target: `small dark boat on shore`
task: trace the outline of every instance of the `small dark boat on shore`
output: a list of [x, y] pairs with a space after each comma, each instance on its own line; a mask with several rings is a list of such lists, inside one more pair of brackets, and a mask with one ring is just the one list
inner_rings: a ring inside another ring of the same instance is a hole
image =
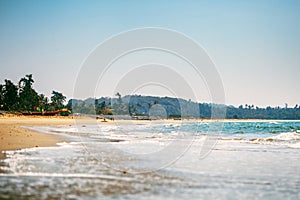
[[62, 110], [59, 110], [55, 111], [48, 111], [43, 113], [44, 116], [50, 116], [59, 115], [61, 111]]
[[27, 111], [29, 112], [22, 112], [22, 115], [27, 115], [25, 116], [32, 115], [41, 115], [44, 113], [40, 112], [33, 112]]

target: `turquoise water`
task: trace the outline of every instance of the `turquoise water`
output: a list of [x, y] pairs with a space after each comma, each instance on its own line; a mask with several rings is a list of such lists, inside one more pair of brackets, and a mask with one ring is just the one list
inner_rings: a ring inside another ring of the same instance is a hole
[[26, 149], [6, 152], [7, 156], [1, 168], [6, 173], [0, 174], [0, 199], [133, 199], [300, 199], [300, 121], [231, 122], [219, 122], [215, 123], [179, 121], [175, 123], [157, 122], [134, 124], [121, 122], [116, 125], [108, 124], [86, 124], [79, 122], [77, 126], [47, 127], [26, 127], [51, 134], [64, 135], [71, 142], [61, 143], [56, 147]]

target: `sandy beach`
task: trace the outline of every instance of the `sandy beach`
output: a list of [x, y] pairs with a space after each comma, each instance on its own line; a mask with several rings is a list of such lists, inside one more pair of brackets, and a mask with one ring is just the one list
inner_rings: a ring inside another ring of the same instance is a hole
[[1, 152], [7, 150], [12, 150], [24, 148], [39, 147], [52, 146], [56, 145], [56, 143], [60, 142], [65, 141], [65, 138], [52, 135], [34, 132], [22, 127], [23, 126], [45, 126], [68, 125], [74, 125], [74, 120], [70, 117], [36, 117], [9, 115], [0, 116], [0, 158], [4, 158], [5, 155]]

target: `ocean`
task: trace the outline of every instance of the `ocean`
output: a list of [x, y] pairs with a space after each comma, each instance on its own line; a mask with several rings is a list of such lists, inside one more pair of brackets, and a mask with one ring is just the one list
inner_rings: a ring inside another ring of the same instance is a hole
[[78, 120], [76, 125], [72, 126], [46, 127], [25, 127], [31, 130], [64, 136], [69, 142], [60, 143], [54, 147], [45, 147], [25, 149], [6, 152], [7, 158], [1, 161], [1, 170], [5, 172], [0, 175], [0, 199], [273, 199], [300, 199], [300, 121], [238, 121], [226, 122], [218, 121], [214, 122], [204, 121], [160, 121], [142, 122], [118, 121], [114, 124], [105, 123], [97, 124]]

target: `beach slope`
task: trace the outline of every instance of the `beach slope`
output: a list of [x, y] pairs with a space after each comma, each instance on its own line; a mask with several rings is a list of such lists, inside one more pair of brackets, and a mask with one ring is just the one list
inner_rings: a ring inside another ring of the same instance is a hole
[[61, 116], [53, 117], [44, 117], [22, 116], [8, 115], [0, 116], [0, 159], [5, 157], [3, 151], [9, 150], [13, 150], [25, 148], [39, 147], [52, 146], [56, 145], [56, 143], [60, 142], [65, 141], [65, 138], [54, 135], [45, 134], [31, 131], [22, 126], [46, 126], [69, 125], [74, 125], [74, 120], [70, 117], [59, 117]]

